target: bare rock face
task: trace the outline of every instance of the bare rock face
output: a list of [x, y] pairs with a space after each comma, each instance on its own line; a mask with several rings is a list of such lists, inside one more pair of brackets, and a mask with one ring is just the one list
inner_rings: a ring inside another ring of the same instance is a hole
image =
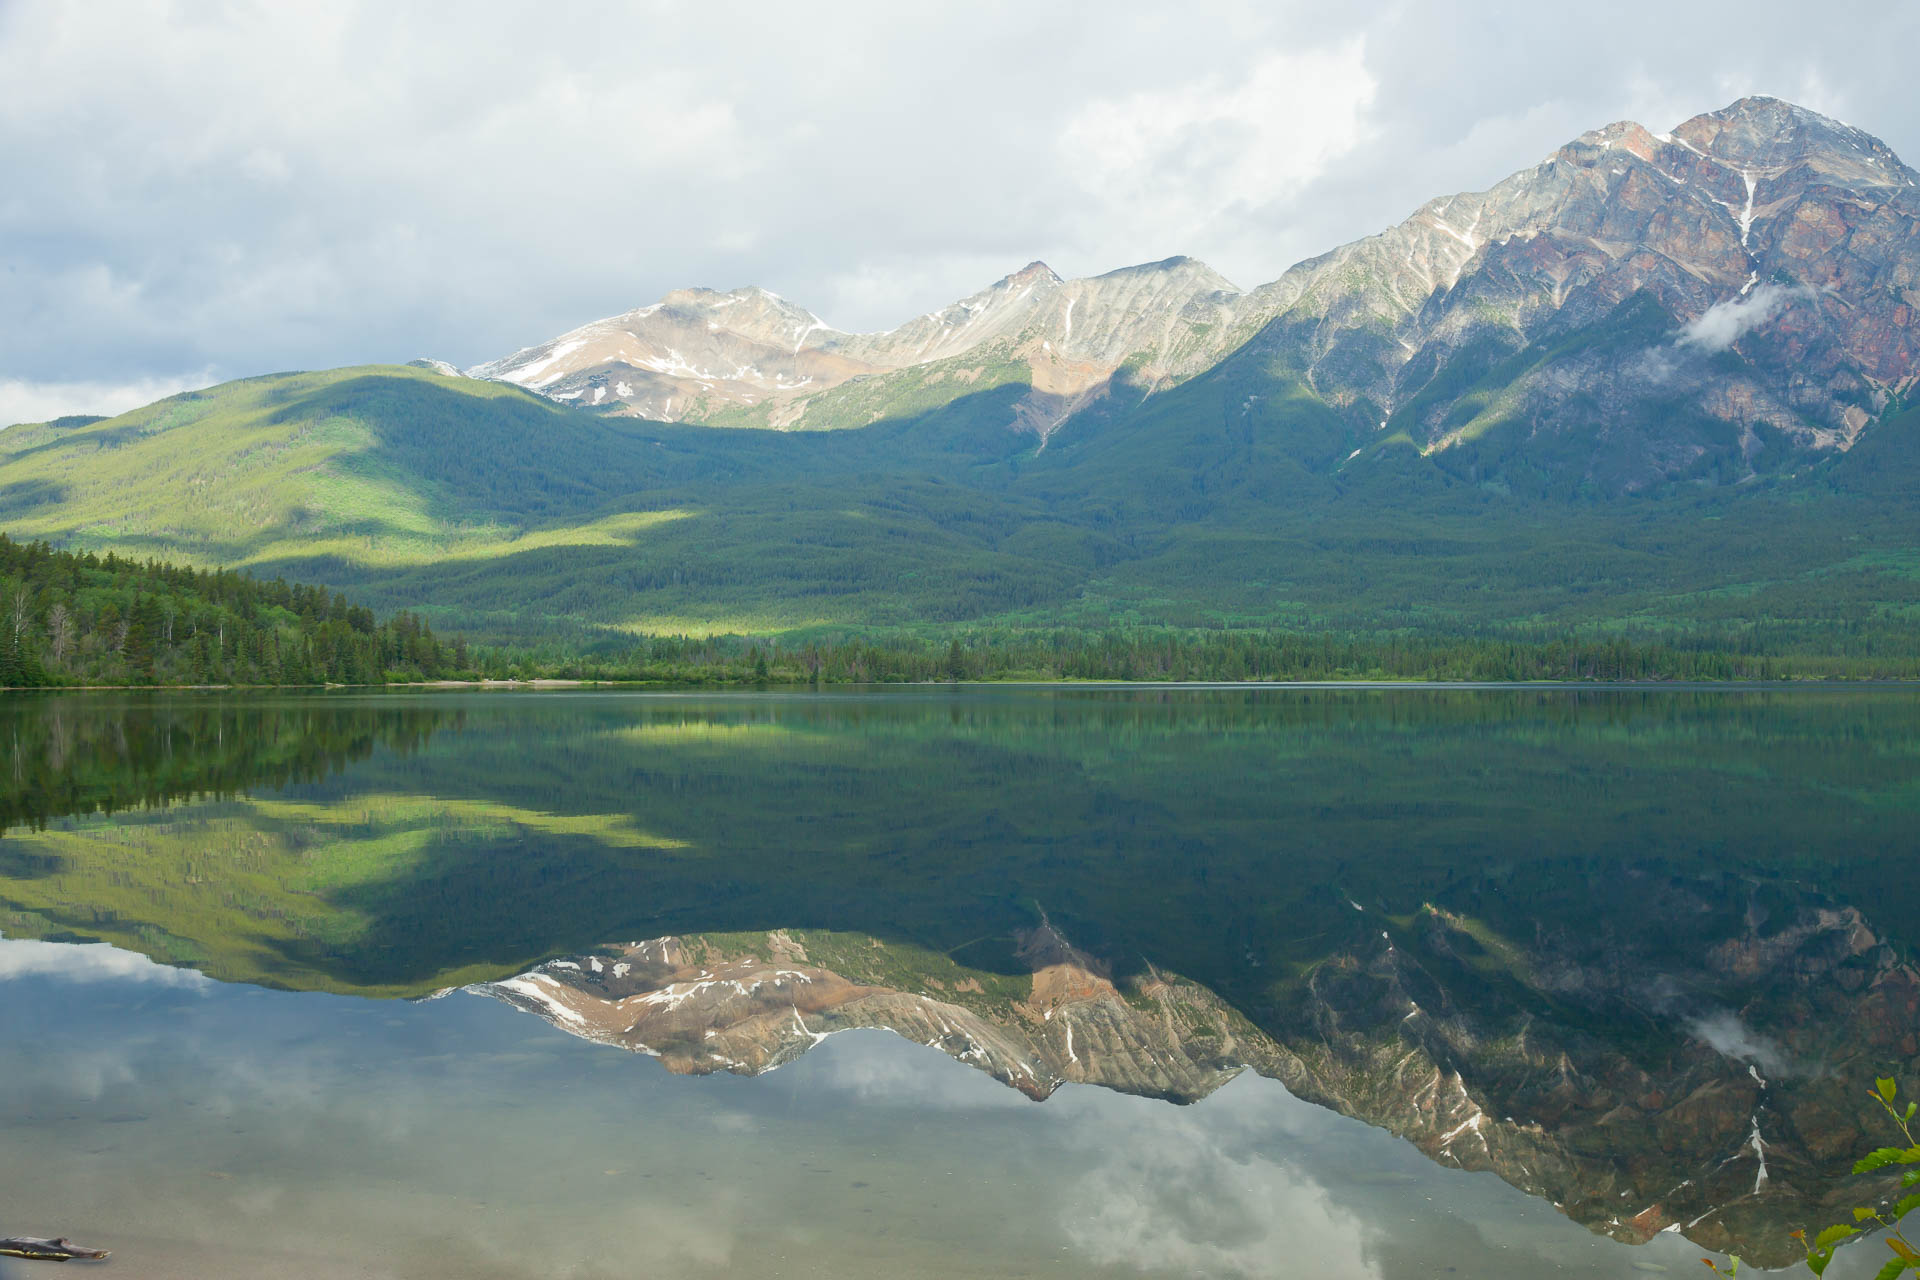
[[1194, 371], [1220, 354], [1198, 338], [1227, 315], [1238, 291], [1199, 262], [1174, 259], [1084, 280], [1064, 281], [1041, 262], [1033, 263], [968, 298], [885, 332], [847, 334], [765, 290], [681, 290], [650, 306], [591, 324], [471, 371], [474, 376], [510, 381], [562, 401], [661, 420], [717, 421], [788, 428], [865, 425], [823, 394], [856, 379], [905, 373], [910, 384], [946, 380], [954, 397], [969, 392], [988, 366], [1016, 367], [1031, 389], [1010, 423], [1044, 433], [1089, 398], [1129, 359], [1152, 376]]
[[[1188, 1104], [1203, 1098], [1248, 1066], [1298, 1095], [1402, 1136], [1439, 1163], [1492, 1172], [1598, 1232], [1637, 1242], [1667, 1230], [1769, 1267], [1793, 1261], [1792, 1231], [1850, 1219], [1850, 1207], [1889, 1195], [1896, 1183], [1847, 1176], [1856, 1156], [1884, 1142], [1865, 1097], [1875, 1075], [1920, 1070], [1920, 978], [1855, 910], [1812, 904], [1776, 920], [1751, 907], [1746, 929], [1702, 944], [1680, 969], [1619, 938], [1540, 935], [1517, 944], [1491, 937], [1482, 923], [1430, 905], [1409, 926], [1383, 929], [1365, 913], [1350, 918], [1350, 937], [1255, 1023], [1199, 983], [1148, 967], [1124, 979], [1044, 925], [1017, 939], [1018, 975], [966, 969], [937, 954], [902, 950], [865, 936], [806, 932], [662, 938], [550, 962], [523, 975], [473, 989], [534, 1013], [569, 1033], [656, 1057], [677, 1074], [760, 1073], [787, 1063], [841, 1029], [882, 1028], [934, 1047], [1040, 1101], [1069, 1081]], [[1660, 927], [1691, 928], [1723, 907], [1684, 884], [1658, 886]]]
[[1731, 435], [1746, 460], [1764, 448], [1763, 429], [1803, 456], [1845, 449], [1920, 368], [1912, 310], [1920, 301], [1920, 206], [1913, 173], [1871, 136], [1774, 99], [1748, 99], [1659, 135], [1628, 122], [1594, 131], [1486, 192], [1433, 201], [1403, 225], [1297, 268], [1268, 289], [1281, 307], [1258, 341], [1262, 349], [1297, 361], [1323, 396], [1403, 431], [1429, 454], [1459, 448], [1502, 428], [1530, 436], [1582, 432], [1599, 438], [1590, 451], [1613, 456], [1613, 488], [1634, 488], [1683, 474]]
[[1020, 391], [1001, 412], [1006, 427], [1046, 436], [1107, 395], [1117, 377], [1149, 394], [1240, 357], [1299, 380], [1381, 444], [1407, 444], [1478, 479], [1503, 475], [1517, 450], [1545, 469], [1619, 492], [1678, 478], [1746, 479], [1763, 467], [1845, 451], [1920, 371], [1920, 203], [1915, 177], [1884, 144], [1858, 130], [1778, 100], [1751, 97], [1658, 134], [1626, 121], [1586, 134], [1487, 191], [1437, 198], [1394, 227], [1293, 267], [1276, 281], [1243, 294], [1202, 264], [1182, 257], [1069, 282], [1036, 262], [966, 299], [882, 333], [846, 334], [765, 290], [686, 290], [473, 370], [577, 405], [665, 420], [810, 429], [860, 426], [1011, 383]]
[[642, 417], [679, 421], [716, 402], [751, 405], [797, 395], [875, 371], [875, 366], [823, 350], [821, 335], [831, 331], [813, 315], [764, 290], [750, 288], [721, 293], [706, 289], [679, 290], [650, 306], [583, 326], [548, 342], [471, 370], [473, 376], [512, 382], [560, 401], [587, 407], [614, 407]]

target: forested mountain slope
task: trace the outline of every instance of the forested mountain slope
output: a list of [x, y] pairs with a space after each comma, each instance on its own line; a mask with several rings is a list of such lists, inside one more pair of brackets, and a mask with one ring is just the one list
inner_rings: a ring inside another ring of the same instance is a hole
[[1086, 534], [1049, 517], [1041, 503], [947, 483], [978, 468], [981, 449], [1017, 443], [1003, 431], [975, 440], [962, 406], [842, 439], [801, 438], [772, 432], [727, 432], [608, 420], [544, 401], [512, 387], [396, 366], [251, 379], [180, 396], [118, 418], [76, 427], [24, 427], [0, 433], [0, 526], [18, 537], [264, 571], [345, 588], [383, 608], [416, 605], [510, 630], [563, 618], [654, 628], [763, 629], [811, 622], [953, 620], [1061, 598], [1091, 561]]
[[247, 380], [90, 425], [0, 432], [0, 528], [65, 545], [237, 567], [343, 589], [380, 610], [411, 608], [482, 638], [994, 622], [1099, 627], [1130, 622], [1475, 632], [1490, 629], [1623, 630], [1659, 637], [1700, 630], [1769, 647], [1866, 643], [1910, 630], [1920, 538], [1911, 484], [1920, 414], [1887, 418], [1850, 453], [1800, 474], [1727, 489], [1685, 488], [1605, 502], [1531, 498], [1465, 482], [1408, 447], [1350, 466], [1340, 414], [1250, 354], [1045, 449], [990, 423], [1000, 404], [988, 395], [851, 433], [732, 431], [611, 419], [544, 402], [516, 389], [394, 366]]

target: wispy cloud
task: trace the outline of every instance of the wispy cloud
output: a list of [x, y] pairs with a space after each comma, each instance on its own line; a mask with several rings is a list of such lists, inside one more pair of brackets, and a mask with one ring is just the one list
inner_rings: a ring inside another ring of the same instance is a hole
[[1776, 1042], [1753, 1031], [1731, 1010], [1720, 1010], [1702, 1017], [1688, 1020], [1685, 1025], [1689, 1034], [1702, 1041], [1724, 1056], [1756, 1067], [1769, 1076], [1783, 1076], [1793, 1073], [1795, 1063], [1785, 1049]]
[[1058, 142], [1062, 161], [1086, 194], [1085, 215], [1092, 225], [1082, 236], [1114, 235], [1116, 245], [1158, 245], [1169, 255], [1220, 242], [1274, 206], [1290, 204], [1332, 164], [1362, 143], [1377, 85], [1367, 68], [1364, 40], [1355, 38], [1328, 47], [1271, 53], [1234, 79], [1211, 74], [1183, 86], [1091, 101], [1070, 118]]

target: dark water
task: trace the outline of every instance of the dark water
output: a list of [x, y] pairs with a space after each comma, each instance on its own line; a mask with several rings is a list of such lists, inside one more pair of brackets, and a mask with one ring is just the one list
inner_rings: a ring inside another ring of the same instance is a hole
[[[1854, 1155], [1889, 1140], [1864, 1099], [1876, 1074], [1920, 1085], [1913, 937], [1920, 914], [1920, 694], [1906, 690], [1081, 690], [662, 696], [562, 693], [14, 698], [0, 703], [0, 821], [0, 1234], [62, 1234], [117, 1250], [114, 1266], [144, 1275], [1082, 1274], [1623, 1276], [1698, 1268], [1704, 1250], [1784, 1265], [1792, 1229], [1839, 1221], [1883, 1188], [1847, 1176]], [[1885, 1251], [1874, 1241], [1844, 1251], [1831, 1274], [1873, 1274]]]

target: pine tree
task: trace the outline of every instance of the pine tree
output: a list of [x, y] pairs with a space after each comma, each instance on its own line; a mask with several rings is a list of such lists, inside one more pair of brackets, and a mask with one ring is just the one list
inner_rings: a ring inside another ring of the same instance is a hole
[[18, 645], [10, 635], [2, 635], [0, 639], [0, 688], [20, 688], [27, 684]]

